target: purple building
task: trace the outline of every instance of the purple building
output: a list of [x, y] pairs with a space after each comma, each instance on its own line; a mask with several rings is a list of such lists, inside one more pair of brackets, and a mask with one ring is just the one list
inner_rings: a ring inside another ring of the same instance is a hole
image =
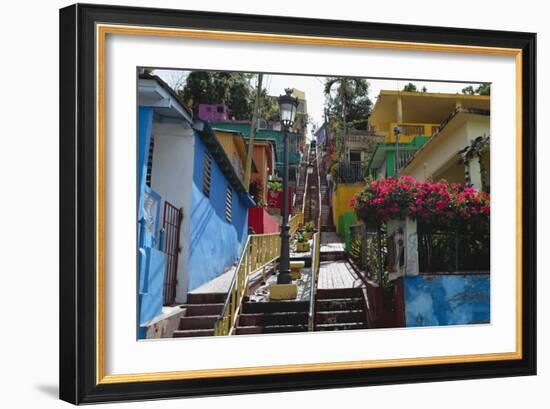
[[224, 121], [228, 120], [228, 109], [226, 105], [220, 104], [199, 104], [198, 109], [198, 115], [199, 119], [211, 122], [218, 121]]

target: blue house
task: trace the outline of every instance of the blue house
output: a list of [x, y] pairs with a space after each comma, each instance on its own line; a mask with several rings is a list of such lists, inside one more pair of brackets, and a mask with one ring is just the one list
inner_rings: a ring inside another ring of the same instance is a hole
[[166, 315], [175, 306], [186, 303], [188, 293], [231, 268], [238, 260], [247, 239], [248, 229], [248, 208], [255, 205], [246, 190], [233, 165], [207, 122], [193, 120], [192, 113], [179, 99], [176, 93], [158, 77], [142, 74], [138, 83], [138, 170], [137, 174], [138, 204], [138, 304], [139, 338], [145, 338], [148, 325]]

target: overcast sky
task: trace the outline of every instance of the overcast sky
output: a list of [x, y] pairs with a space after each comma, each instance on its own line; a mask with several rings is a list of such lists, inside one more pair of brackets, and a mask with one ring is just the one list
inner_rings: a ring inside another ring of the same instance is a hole
[[[325, 98], [324, 93], [324, 87], [325, 77], [289, 75], [274, 75], [270, 74], [264, 76], [264, 86], [267, 90], [269, 95], [278, 95], [283, 94], [285, 88], [296, 88], [305, 92], [307, 102], [308, 114], [312, 121], [318, 126], [323, 123], [323, 115]], [[419, 90], [425, 86], [429, 92], [460, 93], [463, 88], [471, 85], [475, 88], [480, 84], [467, 83], [445, 82], [430, 82], [410, 80], [378, 79], [374, 79], [366, 78], [370, 85], [369, 92], [369, 96], [374, 104], [381, 90], [402, 90], [405, 85], [410, 82], [414, 83]], [[167, 70], [155, 70], [154, 74], [158, 75], [166, 81], [171, 86], [185, 78], [186, 72], [179, 71]], [[308, 131], [311, 132], [311, 126]]]

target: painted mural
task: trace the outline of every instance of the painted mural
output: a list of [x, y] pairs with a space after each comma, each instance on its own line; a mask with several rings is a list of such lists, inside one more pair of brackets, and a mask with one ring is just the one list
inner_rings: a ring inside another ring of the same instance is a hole
[[413, 277], [405, 277], [405, 307], [406, 327], [451, 325], [482, 324], [490, 323], [490, 279], [489, 274], [476, 274], [456, 275], [421, 275]]

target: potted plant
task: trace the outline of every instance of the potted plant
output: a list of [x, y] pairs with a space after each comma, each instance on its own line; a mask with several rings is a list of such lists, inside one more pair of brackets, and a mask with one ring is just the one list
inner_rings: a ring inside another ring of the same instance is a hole
[[309, 252], [310, 250], [310, 244], [307, 238], [302, 234], [298, 233], [296, 237], [296, 252]]
[[305, 231], [303, 232], [303, 236], [306, 240], [310, 240], [313, 236], [314, 230], [314, 226], [312, 222], [307, 222], [305, 225]]

